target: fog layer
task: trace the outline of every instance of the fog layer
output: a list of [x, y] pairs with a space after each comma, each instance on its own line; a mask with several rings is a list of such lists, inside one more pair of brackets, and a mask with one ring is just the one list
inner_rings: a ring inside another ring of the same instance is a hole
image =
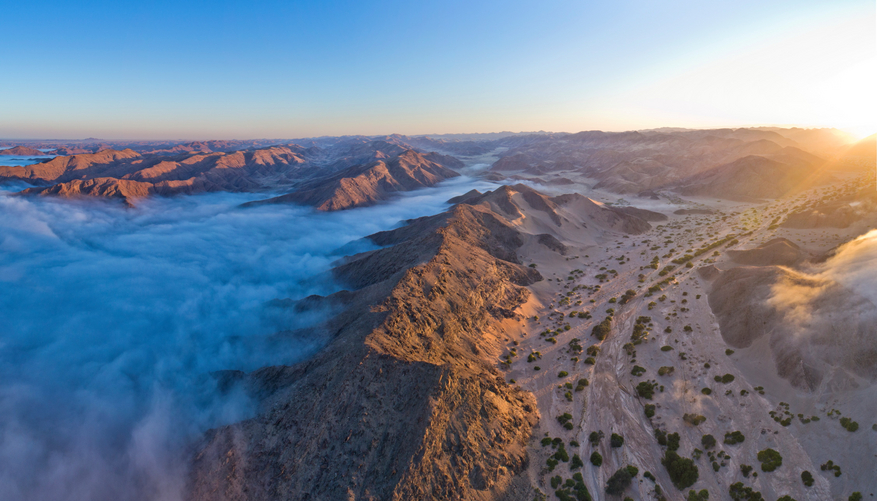
[[393, 202], [376, 207], [326, 214], [302, 207], [275, 205], [239, 210], [238, 205], [265, 195], [215, 194], [143, 201], [133, 210], [112, 203], [9, 196], [21, 186], [0, 193], [0, 500], [178, 499], [185, 479], [185, 446], [206, 429], [245, 418], [254, 411], [243, 395], [218, 395], [209, 372], [228, 369], [248, 371], [271, 364], [293, 364], [320, 349], [317, 336], [275, 337], [274, 332], [305, 327], [318, 321], [265, 306], [272, 299], [331, 293], [341, 288], [326, 277], [340, 247], [349, 253], [370, 248], [360, 237], [396, 226], [401, 220], [440, 212], [449, 197], [490, 186], [463, 177], [433, 189], [410, 193]]

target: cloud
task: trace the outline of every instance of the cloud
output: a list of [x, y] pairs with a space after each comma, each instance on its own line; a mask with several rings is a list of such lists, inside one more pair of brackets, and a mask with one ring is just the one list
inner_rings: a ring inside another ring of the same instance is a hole
[[252, 370], [272, 364], [294, 364], [321, 348], [320, 336], [275, 336], [276, 332], [311, 327], [328, 312], [304, 316], [265, 305], [273, 299], [332, 293], [342, 288], [328, 273], [342, 246], [347, 254], [374, 248], [361, 237], [399, 225], [399, 221], [443, 211], [447, 198], [491, 186], [461, 177], [436, 188], [409, 193], [393, 202], [375, 207], [326, 214], [302, 207], [274, 205], [239, 210], [240, 203], [263, 197], [250, 194], [214, 194], [145, 200], [134, 210], [100, 200], [63, 200], [39, 197], [14, 197], [0, 188], [0, 476], [0, 499], [137, 500], [178, 500], [185, 477], [184, 447], [207, 429], [243, 419], [255, 412], [254, 404], [241, 393], [219, 394], [210, 372], [222, 370]]

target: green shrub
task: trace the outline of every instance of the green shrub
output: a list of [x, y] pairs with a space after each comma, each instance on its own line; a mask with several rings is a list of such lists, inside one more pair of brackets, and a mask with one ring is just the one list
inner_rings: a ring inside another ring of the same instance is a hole
[[716, 382], [721, 383], [727, 384], [734, 381], [735, 377], [731, 374], [726, 374], [722, 376], [715, 376], [714, 379]]
[[570, 469], [572, 470], [581, 468], [584, 464], [579, 455], [578, 454], [574, 454], [571, 460], [570, 465]]
[[647, 399], [651, 399], [654, 393], [654, 389], [657, 387], [657, 383], [654, 383], [646, 381], [642, 381], [637, 385], [636, 390], [638, 395], [643, 398]]
[[675, 451], [667, 450], [661, 462], [666, 468], [672, 482], [677, 489], [682, 490], [691, 486], [697, 481], [699, 475], [697, 467], [691, 459], [679, 456]]
[[593, 465], [598, 467], [602, 465], [603, 459], [599, 452], [595, 451], [591, 454], [590, 459], [590, 461]]
[[665, 345], [661, 347], [661, 351], [665, 351], [664, 352], [673, 350], [673, 347], [668, 345]]
[[743, 476], [748, 478], [753, 468], [751, 465], [745, 464], [741, 464], [740, 469], [741, 467], [741, 472]]
[[646, 404], [644, 409], [645, 415], [648, 418], [652, 418], [655, 414], [656, 406], [653, 404]]
[[590, 365], [594, 365], [596, 362], [594, 358], [595, 357], [587, 357], [583, 362], [586, 364]]
[[589, 443], [593, 446], [594, 446], [598, 445], [600, 441], [604, 436], [604, 435], [602, 431], [594, 431], [589, 434], [589, 439], [588, 437]]
[[694, 490], [690, 490], [686, 501], [708, 501], [709, 497], [709, 492], [705, 489], [703, 489], [698, 492]]
[[663, 366], [659, 368], [658, 373], [659, 376], [669, 375], [673, 373], [676, 369], [672, 366]]
[[607, 317], [601, 322], [593, 327], [592, 332], [592, 336], [596, 337], [599, 340], [605, 340], [605, 339], [611, 331], [612, 320], [611, 316]]
[[854, 492], [849, 496], [848, 501], [862, 501], [863, 497], [863, 496], [860, 492], [856, 491], [857, 492]]
[[638, 377], [645, 373], [646, 369], [640, 366], [636, 365], [632, 368], [631, 373], [632, 376]]
[[760, 492], [754, 490], [748, 486], [744, 486], [742, 482], [738, 482], [729, 486], [729, 494], [732, 500], [737, 501], [764, 501], [764, 499]]
[[811, 487], [814, 483], [814, 478], [810, 472], [805, 470], [801, 474], [802, 483], [807, 487]]
[[575, 388], [575, 392], [583, 391], [585, 387], [589, 386], [589, 382], [587, 378], [582, 378], [580, 379], [579, 379]]
[[620, 447], [624, 444], [624, 440], [623, 436], [615, 433], [612, 433], [610, 437], [610, 445], [612, 448], [616, 448]]
[[546, 437], [541, 440], [541, 445], [544, 447], [548, 446], [552, 444], [552, 440], [550, 437]]
[[632, 477], [636, 477], [639, 471], [637, 467], [632, 465], [627, 465], [626, 467], [628, 471]]
[[703, 448], [706, 449], [710, 449], [714, 447], [717, 443], [716, 439], [710, 434], [707, 434], [702, 436], [702, 440], [701, 440]]
[[560, 371], [558, 374], [558, 378], [563, 378], [569, 375], [567, 371]]
[[757, 459], [762, 463], [761, 466], [762, 471], [767, 472], [771, 472], [782, 465], [782, 457], [778, 451], [768, 448], [758, 452]]
[[680, 437], [678, 433], [674, 432], [667, 435], [667, 446], [669, 451], [675, 451], [679, 449], [680, 441]]
[[622, 467], [613, 474], [607, 481], [605, 492], [611, 495], [616, 495], [620, 494], [631, 485], [633, 478], [627, 468]]
[[697, 426], [705, 421], [706, 421], [706, 417], [702, 415], [691, 414], [685, 413], [683, 417], [684, 421], [694, 426]]
[[729, 445], [733, 445], [744, 442], [745, 436], [739, 431], [732, 431], [734, 432], [729, 432], [725, 434], [724, 439], [724, 443]]
[[736, 352], [732, 349], [729, 348], [725, 350], [726, 355], [729, 356], [735, 353]]
[[712, 392], [713, 391], [709, 388], [703, 388], [701, 391], [702, 394], [706, 395], [710, 395]]
[[847, 431], [851, 432], [855, 432], [859, 428], [859, 424], [847, 417], [840, 418], [840, 423]]
[[552, 488], [557, 489], [562, 483], [562, 477], [558, 475], [551, 478], [550, 481]]

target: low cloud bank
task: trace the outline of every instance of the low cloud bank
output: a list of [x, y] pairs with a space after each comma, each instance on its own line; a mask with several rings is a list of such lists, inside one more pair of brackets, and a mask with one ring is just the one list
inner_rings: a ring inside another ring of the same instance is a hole
[[272, 299], [331, 293], [341, 288], [326, 277], [339, 248], [349, 253], [371, 248], [361, 237], [396, 226], [402, 220], [443, 211], [447, 199], [473, 189], [488, 190], [494, 186], [460, 177], [435, 188], [405, 194], [396, 201], [376, 207], [325, 214], [302, 207], [275, 205], [239, 210], [238, 204], [265, 197], [243, 194], [213, 194], [142, 201], [135, 210], [102, 201], [7, 196], [21, 187], [0, 188], [0, 475], [0, 500], [139, 500], [178, 500], [185, 478], [185, 446], [206, 429], [246, 418], [254, 409], [243, 395], [218, 393], [209, 372], [232, 369], [248, 371], [268, 365], [297, 363], [321, 348], [317, 338], [272, 336], [275, 332], [313, 325], [319, 319], [265, 306]]

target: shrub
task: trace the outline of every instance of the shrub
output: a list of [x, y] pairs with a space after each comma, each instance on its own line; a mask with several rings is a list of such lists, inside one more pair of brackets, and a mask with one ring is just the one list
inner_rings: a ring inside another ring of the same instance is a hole
[[603, 459], [599, 452], [595, 451], [591, 454], [590, 459], [590, 461], [593, 465], [598, 467], [602, 465]]
[[652, 418], [655, 414], [656, 406], [653, 404], [646, 404], [644, 409], [645, 415], [648, 418]]
[[585, 465], [578, 454], [574, 454], [571, 460], [570, 467], [571, 470], [578, 469]]
[[675, 369], [673, 366], [663, 366], [659, 368], [658, 373], [659, 376], [669, 375], [673, 373]]
[[810, 472], [805, 470], [801, 474], [802, 483], [807, 487], [811, 487], [814, 483], [814, 478]]
[[689, 494], [686, 501], [708, 501], [709, 497], [709, 492], [705, 489], [698, 491], [693, 490], [689, 491]]
[[632, 376], [638, 377], [645, 373], [646, 369], [640, 366], [636, 365], [632, 368], [631, 373]]
[[735, 353], [735, 351], [734, 350], [729, 348], [730, 349], [726, 349], [725, 352], [726, 355], [729, 356]]
[[589, 443], [593, 446], [594, 446], [598, 445], [600, 441], [604, 436], [604, 435], [602, 431], [594, 431], [589, 434], [589, 439], [588, 437]]
[[551, 478], [550, 481], [552, 488], [556, 489], [561, 485], [562, 481], [562, 477], [558, 475]]
[[840, 424], [846, 429], [850, 432], [854, 432], [858, 429], [859, 425], [857, 422], [853, 421], [847, 417], [841, 417], [840, 420]]
[[668, 345], [665, 345], [661, 347], [661, 351], [665, 351], [664, 352], [673, 350], [673, 347]]
[[706, 421], [706, 417], [702, 415], [691, 414], [685, 413], [683, 417], [684, 421], [694, 426], [697, 426], [705, 421]]
[[601, 341], [605, 339], [611, 331], [612, 317], [608, 316], [602, 321], [598, 324], [593, 327], [592, 331], [592, 335]]
[[675, 451], [679, 449], [680, 437], [678, 433], [674, 432], [667, 435], [667, 446], [669, 451]]
[[776, 501], [796, 501], [795, 499], [788, 495], [785, 495], [781, 497]]
[[705, 449], [709, 449], [713, 448], [716, 444], [717, 442], [715, 438], [710, 434], [707, 434], [702, 436], [702, 440], [701, 440], [703, 448]]
[[702, 394], [706, 395], [710, 395], [712, 392], [713, 391], [709, 388], [703, 388], [701, 391]]
[[565, 413], [556, 417], [557, 421], [562, 425], [563, 425], [572, 420], [573, 416], [569, 413]]
[[589, 386], [589, 382], [587, 378], [582, 378], [580, 379], [579, 379], [575, 388], [575, 392], [583, 391], [585, 387]]
[[620, 494], [631, 485], [632, 477], [627, 469], [627, 468], [622, 467], [613, 474], [607, 481], [607, 485], [605, 491], [607, 494], [614, 495]]
[[637, 385], [636, 390], [638, 395], [643, 398], [647, 399], [651, 399], [653, 395], [655, 387], [658, 385], [647, 381], [642, 381]]
[[614, 448], [616, 448], [620, 447], [624, 444], [624, 440], [623, 436], [615, 433], [612, 433], [612, 434], [610, 438], [610, 446]]
[[738, 482], [729, 486], [729, 494], [732, 500], [739, 501], [764, 501], [763, 497], [760, 492], [754, 490], [750, 487], [744, 486], [742, 482]]
[[729, 445], [733, 445], [744, 442], [745, 436], [739, 431], [732, 431], [734, 432], [729, 432], [725, 434], [724, 439], [724, 443]]
[[740, 469], [741, 467], [741, 472], [743, 476], [748, 478], [753, 468], [751, 465], [745, 464], [741, 464]]
[[719, 383], [727, 384], [734, 381], [735, 377], [731, 374], [726, 374], [722, 376], [716, 376], [715, 375], [714, 380]]
[[762, 471], [767, 472], [771, 472], [782, 465], [782, 457], [778, 451], [768, 448], [758, 452], [757, 459], [762, 463], [761, 466]]
[[560, 371], [558, 374], [558, 378], [563, 378], [569, 375], [567, 371]]
[[698, 468], [691, 459], [679, 456], [676, 452], [669, 450], [665, 452], [662, 463], [665, 467], [674, 485], [677, 489], [682, 490], [691, 486], [698, 480]]
[[567, 452], [562, 442], [558, 447], [558, 449], [554, 456], [555, 459], [565, 462], [569, 462], [570, 459]]
[[854, 492], [849, 496], [848, 501], [860, 501], [863, 499], [863, 495], [859, 492], [858, 491]]

